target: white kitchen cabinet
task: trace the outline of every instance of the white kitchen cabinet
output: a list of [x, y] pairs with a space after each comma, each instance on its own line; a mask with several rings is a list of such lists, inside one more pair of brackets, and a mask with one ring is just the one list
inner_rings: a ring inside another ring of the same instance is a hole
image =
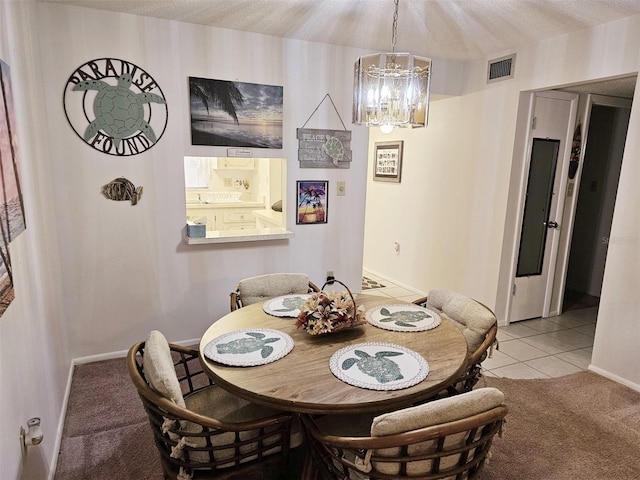
[[265, 209], [261, 210], [254, 210], [253, 213], [256, 219], [256, 224], [257, 228], [279, 228], [283, 227], [284, 221], [282, 212], [277, 212], [270, 209]]
[[221, 211], [222, 225], [218, 226], [217, 230], [239, 230], [251, 228], [256, 228], [255, 218], [251, 209], [231, 208], [232, 209], [226, 208]]

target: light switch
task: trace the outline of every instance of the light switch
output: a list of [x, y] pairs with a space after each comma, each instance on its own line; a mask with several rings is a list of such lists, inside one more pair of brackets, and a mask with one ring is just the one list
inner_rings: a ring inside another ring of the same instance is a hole
[[340, 196], [344, 196], [346, 193], [346, 186], [345, 181], [338, 181], [337, 184], [337, 195]]

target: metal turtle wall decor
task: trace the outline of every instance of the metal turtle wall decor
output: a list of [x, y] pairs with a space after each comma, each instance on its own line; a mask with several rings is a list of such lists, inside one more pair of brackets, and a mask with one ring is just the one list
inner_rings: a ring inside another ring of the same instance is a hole
[[129, 156], [145, 152], [155, 145], [166, 129], [168, 117], [168, 111], [165, 97], [156, 81], [140, 67], [124, 60], [112, 58], [103, 58], [90, 61], [76, 69], [66, 82], [63, 100], [65, 114], [71, 126], [79, 137], [91, 147], [103, 153], [118, 156]]
[[131, 206], [136, 205], [142, 196], [143, 188], [142, 186], [137, 187], [130, 181], [123, 177], [115, 179], [102, 187], [102, 194], [108, 199], [116, 201], [131, 201]]

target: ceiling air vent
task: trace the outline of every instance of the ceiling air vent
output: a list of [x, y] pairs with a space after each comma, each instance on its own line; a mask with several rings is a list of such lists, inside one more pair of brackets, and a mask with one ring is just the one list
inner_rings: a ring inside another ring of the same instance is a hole
[[511, 55], [491, 60], [488, 62], [487, 75], [487, 83], [491, 83], [508, 79], [513, 78], [514, 72], [516, 53]]

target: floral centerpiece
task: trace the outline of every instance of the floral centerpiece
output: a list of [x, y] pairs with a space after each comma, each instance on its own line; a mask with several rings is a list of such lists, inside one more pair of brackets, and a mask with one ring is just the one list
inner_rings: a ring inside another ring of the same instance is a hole
[[301, 307], [296, 323], [296, 328], [301, 328], [311, 335], [317, 335], [331, 333], [366, 323], [364, 316], [364, 308], [356, 306], [352, 293], [347, 289], [347, 291], [322, 291], [312, 294]]

